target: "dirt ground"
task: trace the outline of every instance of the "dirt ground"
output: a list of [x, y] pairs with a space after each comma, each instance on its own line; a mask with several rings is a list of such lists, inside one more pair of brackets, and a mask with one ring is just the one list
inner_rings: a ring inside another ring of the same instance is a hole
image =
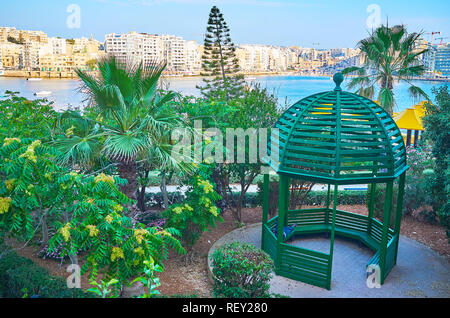
[[[211, 297], [212, 290], [212, 286], [208, 278], [207, 265], [207, 255], [210, 248], [214, 242], [227, 233], [235, 229], [237, 226], [232, 217], [230, 211], [224, 214], [224, 222], [218, 224], [216, 228], [204, 233], [194, 248], [195, 252], [191, 262], [186, 262], [182, 257], [171, 251], [169, 258], [165, 263], [165, 271], [159, 275], [161, 284], [160, 290], [161, 294], [169, 296], [174, 295], [186, 295], [184, 296], [196, 295], [200, 297]], [[440, 254], [450, 260], [450, 245], [447, 240], [445, 230], [442, 226], [429, 224], [421, 222], [410, 216], [406, 216], [402, 218], [401, 230], [401, 234], [406, 236], [428, 246]], [[32, 246], [27, 246], [16, 251], [21, 255], [29, 258], [39, 265], [49, 270], [52, 275], [59, 276], [66, 278], [68, 275], [64, 269], [68, 266], [67, 261], [62, 265], [57, 261], [46, 259], [42, 259], [36, 256], [38, 249]], [[247, 208], [243, 209], [243, 223], [248, 224], [260, 222], [262, 213], [261, 208]], [[367, 209], [365, 205], [342, 205], [337, 208], [356, 213], [367, 214]], [[81, 286], [85, 289], [90, 287], [87, 277], [83, 276]], [[21, 246], [11, 240], [10, 243], [16, 247]]]

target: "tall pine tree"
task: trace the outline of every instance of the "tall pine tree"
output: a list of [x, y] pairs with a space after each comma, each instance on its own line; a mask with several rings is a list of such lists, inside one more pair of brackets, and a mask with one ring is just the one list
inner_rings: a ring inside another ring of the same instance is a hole
[[208, 77], [203, 79], [204, 87], [196, 87], [201, 90], [202, 95], [208, 98], [220, 99], [224, 99], [228, 100], [241, 95], [244, 83], [243, 76], [236, 73], [239, 71], [238, 61], [235, 54], [236, 49], [230, 37], [230, 30], [227, 25], [220, 10], [214, 5], [210, 12], [208, 22], [207, 31], [205, 35], [204, 45], [204, 49], [202, 57], [202, 70], [201, 75]]

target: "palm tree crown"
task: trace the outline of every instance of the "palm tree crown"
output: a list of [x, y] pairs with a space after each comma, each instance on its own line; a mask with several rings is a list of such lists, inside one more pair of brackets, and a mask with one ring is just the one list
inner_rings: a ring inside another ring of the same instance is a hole
[[84, 116], [76, 112], [69, 111], [62, 114], [58, 123], [59, 127], [69, 128], [55, 143], [61, 152], [60, 159], [65, 165], [70, 163], [83, 166], [90, 165], [101, 156], [105, 157], [116, 165], [120, 176], [128, 180], [128, 184], [121, 189], [130, 198], [135, 199], [138, 161], [152, 160], [166, 166], [173, 166], [178, 164], [171, 155], [171, 146], [170, 133], [175, 127], [183, 126], [182, 118], [166, 105], [177, 95], [172, 92], [161, 92], [157, 87], [159, 79], [165, 67], [165, 63], [151, 63], [145, 67], [141, 64], [135, 65], [119, 63], [115, 58], [109, 58], [98, 62], [100, 76], [96, 77], [80, 70], [76, 71], [83, 83], [83, 90], [87, 92], [91, 107], [90, 112], [97, 116]]
[[362, 67], [351, 67], [347, 68], [342, 72], [345, 74], [357, 74], [350, 81], [348, 85], [349, 89], [358, 88], [359, 94], [373, 99], [375, 92], [375, 85], [378, 84], [380, 90], [377, 98], [379, 103], [383, 107], [392, 115], [395, 103], [393, 89], [395, 81], [402, 81], [409, 84], [409, 91], [412, 96], [416, 98], [420, 96], [428, 98], [427, 94], [419, 87], [415, 85], [411, 82], [411, 78], [422, 75], [425, 71], [425, 68], [420, 57], [429, 49], [418, 49], [418, 43], [421, 33], [408, 33], [406, 29], [403, 25], [398, 25], [393, 27], [381, 26], [374, 30], [369, 37], [359, 41], [358, 46], [364, 57], [364, 62]]

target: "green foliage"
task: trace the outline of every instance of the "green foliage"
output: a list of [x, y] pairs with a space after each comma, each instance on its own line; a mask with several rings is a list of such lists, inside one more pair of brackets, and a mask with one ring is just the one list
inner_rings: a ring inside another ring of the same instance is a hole
[[80, 298], [87, 296], [81, 289], [68, 289], [64, 278], [50, 276], [46, 270], [36, 265], [29, 259], [19, 256], [13, 251], [8, 251], [3, 247], [0, 251], [0, 297], [11, 298], [17, 298], [26, 296], [30, 297], [53, 298]]
[[[130, 218], [126, 216], [124, 206], [130, 200], [116, 187], [123, 181], [119, 178], [101, 174], [95, 177], [85, 177], [73, 174], [62, 177], [60, 181], [64, 183], [66, 189], [70, 189], [69, 195], [65, 193], [58, 197], [65, 202], [74, 202], [66, 207], [69, 214], [75, 217], [65, 222], [58, 222], [57, 233], [50, 239], [50, 251], [63, 246], [63, 255], [76, 254], [78, 250], [87, 251], [86, 260], [82, 268], [82, 273], [89, 271], [91, 278], [96, 277], [99, 269], [104, 269], [108, 278], [116, 278], [123, 282], [134, 275], [141, 273], [144, 269], [144, 261], [151, 257], [160, 264], [168, 257], [168, 246], [174, 247], [178, 253], [185, 252], [175, 237], [180, 232], [171, 228], [162, 229], [155, 227], [146, 227], [141, 223], [134, 224]], [[72, 197], [73, 193], [77, 197]]]
[[420, 76], [426, 71], [422, 61], [422, 55], [429, 49], [417, 50], [419, 38], [423, 35], [420, 33], [408, 33], [404, 25], [398, 25], [391, 27], [382, 25], [374, 30], [369, 37], [359, 41], [358, 47], [364, 55], [364, 65], [361, 67], [349, 67], [344, 70], [343, 74], [353, 73], [357, 76], [351, 79], [348, 85], [349, 89], [358, 88], [358, 93], [371, 99], [373, 99], [375, 91], [375, 85], [378, 84], [380, 90], [377, 99], [381, 106], [388, 112], [392, 114], [395, 103], [393, 91], [394, 84], [397, 80], [409, 84], [409, 92], [414, 97], [423, 97], [428, 99], [427, 94], [419, 87], [413, 84], [410, 80], [411, 77]]
[[200, 88], [203, 96], [212, 100], [221, 99], [227, 100], [241, 95], [243, 84], [243, 76], [235, 74], [239, 71], [238, 61], [235, 54], [236, 48], [230, 37], [230, 30], [227, 25], [220, 10], [214, 5], [211, 9], [209, 16], [207, 30], [204, 41], [204, 48], [202, 58], [202, 71], [201, 75], [208, 77], [203, 79], [205, 86]]
[[447, 230], [447, 236], [450, 238], [450, 172], [450, 155], [450, 99], [447, 85], [432, 90], [434, 92], [436, 101], [435, 105], [429, 103], [425, 105], [426, 107], [426, 114], [423, 119], [425, 131], [424, 136], [432, 145], [432, 153], [435, 159], [433, 167], [435, 174], [434, 180], [431, 185], [431, 189], [433, 197], [433, 209], [438, 212], [441, 224], [445, 226]]
[[0, 184], [0, 230], [16, 236], [28, 239], [34, 235], [36, 221], [33, 216], [38, 218], [38, 221], [47, 216], [50, 210], [54, 209], [58, 203], [55, 195], [58, 191], [60, 185], [53, 182], [54, 175], [65, 173], [65, 171], [56, 166], [52, 160], [55, 155], [55, 150], [42, 144], [40, 140], [33, 141], [29, 139], [11, 138], [4, 138], [0, 150], [0, 175], [5, 179]]
[[208, 181], [211, 171], [211, 167], [202, 164], [199, 167], [198, 173], [188, 178], [186, 184], [189, 188], [185, 193], [186, 199], [180, 204], [171, 205], [168, 210], [163, 212], [163, 216], [166, 217], [166, 225], [178, 229], [181, 233], [182, 240], [187, 248], [191, 249], [203, 232], [205, 232], [210, 226], [215, 227], [217, 221], [223, 221], [220, 212], [215, 203], [221, 198], [214, 189], [214, 185]]
[[273, 262], [269, 255], [263, 251], [249, 244], [241, 244], [237, 241], [217, 248], [214, 252], [211, 258], [212, 262], [212, 272], [214, 276], [214, 296], [219, 297], [246, 298], [269, 297], [269, 284], [273, 268]]
[[0, 171], [6, 180], [0, 184], [0, 230], [12, 236], [28, 240], [34, 237], [37, 228], [40, 224], [50, 227], [55, 234], [50, 238], [49, 251], [61, 251], [61, 257], [70, 256], [73, 262], [80, 251], [85, 251], [86, 261], [82, 268], [82, 272], [90, 271], [91, 276], [96, 276], [98, 269], [104, 269], [109, 277], [115, 277], [122, 281], [142, 272], [144, 268], [143, 261], [151, 257], [161, 264], [167, 257], [169, 245], [181, 253], [185, 252], [175, 237], [180, 232], [171, 228], [164, 229], [153, 227], [147, 228], [142, 224], [133, 224], [132, 220], [124, 215], [124, 206], [130, 205], [130, 199], [119, 190], [119, 186], [127, 182], [121, 178], [100, 174], [96, 176], [88, 176], [68, 171], [54, 164], [55, 150], [41, 144], [39, 140], [31, 142], [27, 139], [3, 139], [3, 145], [0, 149]]
[[[270, 129], [268, 129], [265, 138], [258, 129], [272, 127], [278, 119], [280, 112], [277, 106], [277, 100], [275, 96], [269, 92], [266, 88], [262, 88], [256, 84], [243, 92], [241, 97], [229, 101], [228, 103], [235, 111], [223, 119], [229, 126], [226, 128], [241, 129], [250, 133], [248, 139], [254, 137], [257, 145], [250, 145], [250, 140], [246, 141], [243, 148], [239, 147], [238, 143], [234, 143], [234, 149], [227, 149], [234, 157], [234, 163], [230, 163], [225, 165], [218, 165], [215, 181], [219, 186], [219, 192], [224, 198], [227, 204], [230, 208], [236, 221], [241, 222], [242, 218], [241, 211], [244, 198], [249, 186], [253, 183], [254, 179], [261, 173], [261, 169], [263, 165], [258, 156], [260, 149], [266, 147], [268, 139], [270, 135]], [[237, 180], [241, 187], [241, 194], [237, 198], [233, 196], [231, 187], [229, 185], [231, 179]], [[240, 152], [244, 153], [244, 163], [237, 162], [236, 155]], [[251, 152], [255, 153], [258, 160], [254, 163], [250, 163]]]
[[23, 97], [18, 97], [16, 92], [6, 91], [6, 98], [1, 100], [0, 101], [0, 140], [6, 137], [29, 138], [39, 139], [43, 141], [48, 141], [52, 137], [51, 128], [53, 121], [57, 118], [57, 113], [53, 108], [52, 103], [44, 99], [37, 99], [32, 101], [28, 100]]
[[[381, 221], [383, 218], [386, 193], [386, 184], [376, 184], [375, 189], [375, 194], [374, 209], [373, 216]], [[393, 186], [392, 207], [392, 211], [396, 211], [397, 201], [398, 186], [395, 182]], [[366, 202], [368, 209], [369, 207], [371, 190], [374, 185], [369, 183], [368, 188], [366, 195]], [[390, 224], [394, 224], [395, 217], [395, 213], [391, 213]], [[403, 213], [406, 214], [405, 211], [407, 210], [403, 210]]]
[[92, 279], [89, 283], [94, 286], [86, 291], [89, 292], [93, 294], [102, 298], [118, 298], [119, 296], [119, 292], [117, 288], [113, 288], [119, 283], [119, 280], [113, 278], [108, 281], [101, 280], [100, 284], [96, 281]]
[[157, 289], [160, 285], [159, 278], [154, 276], [154, 272], [162, 272], [163, 268], [159, 265], [155, 263], [153, 259], [145, 260], [144, 263], [145, 267], [144, 271], [145, 277], [139, 277], [132, 281], [131, 285], [135, 282], [139, 282], [143, 284], [144, 288], [147, 290], [144, 294], [139, 296], [139, 298], [151, 298], [161, 294]]

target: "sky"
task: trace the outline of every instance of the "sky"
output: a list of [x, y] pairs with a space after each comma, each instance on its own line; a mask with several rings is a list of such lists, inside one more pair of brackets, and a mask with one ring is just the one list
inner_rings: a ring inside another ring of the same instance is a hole
[[[45, 31], [49, 36], [58, 36], [66, 38], [88, 37], [92, 34], [96, 40], [103, 41], [106, 33], [125, 33], [133, 31], [155, 34], [172, 34], [180, 36], [187, 40], [195, 40], [202, 44], [210, 9], [214, 4], [221, 10], [230, 29], [233, 42], [237, 44], [259, 44], [324, 48], [355, 47], [358, 41], [367, 36], [371, 26], [378, 21], [391, 24], [405, 24], [410, 32], [422, 32], [441, 31], [435, 38], [450, 36], [450, 0], [444, 0], [309, 0], [77, 0], [0, 0], [0, 26], [12, 26], [21, 29]], [[430, 39], [430, 34], [425, 34], [425, 39]], [[443, 40], [450, 42], [450, 37]]]

